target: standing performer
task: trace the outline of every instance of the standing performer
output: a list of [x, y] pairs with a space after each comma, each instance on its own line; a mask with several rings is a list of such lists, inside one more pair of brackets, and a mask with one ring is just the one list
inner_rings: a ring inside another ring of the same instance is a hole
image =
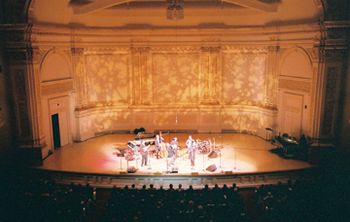
[[150, 145], [147, 145], [143, 144], [143, 140], [141, 140], [140, 143], [140, 151], [142, 159], [141, 163], [141, 167], [145, 165], [146, 166], [148, 162], [148, 149]]
[[178, 142], [176, 137], [174, 137], [169, 145], [168, 143], [167, 145], [167, 149], [169, 161], [170, 161], [169, 164], [172, 167], [174, 167], [175, 162], [177, 155], [178, 146]]
[[177, 137], [174, 137], [170, 143], [170, 144], [174, 150], [175, 152], [175, 159], [177, 156], [177, 152], [179, 147], [178, 146], [178, 141]]
[[195, 142], [192, 138], [192, 136], [190, 135], [186, 142], [187, 150], [188, 154], [189, 152], [189, 157], [191, 164], [192, 168], [195, 164], [195, 158], [196, 146]]
[[166, 142], [167, 156], [167, 171], [169, 171], [169, 167], [171, 170], [174, 165], [175, 157], [175, 151], [172, 146], [171, 144], [167, 143]]
[[162, 136], [161, 131], [158, 135], [157, 133], [155, 140], [156, 154], [157, 159], [162, 158], [164, 154], [162, 153], [164, 153], [163, 149], [164, 145], [164, 138]]

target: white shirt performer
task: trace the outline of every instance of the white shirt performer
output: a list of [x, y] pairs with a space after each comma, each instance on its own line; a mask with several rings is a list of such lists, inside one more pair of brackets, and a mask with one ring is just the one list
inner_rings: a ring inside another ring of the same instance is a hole
[[190, 135], [186, 142], [187, 150], [188, 154], [189, 152], [189, 157], [191, 164], [192, 168], [195, 164], [195, 156], [196, 148], [195, 141], [193, 140], [191, 135]]
[[162, 158], [163, 156], [163, 154], [161, 153], [165, 152], [161, 149], [163, 149], [164, 139], [161, 134], [157, 134], [156, 137], [155, 141], [154, 142], [156, 149], [156, 153], [157, 159]]
[[141, 164], [141, 166], [146, 166], [148, 162], [148, 151], [149, 145], [143, 144], [143, 142], [141, 139], [140, 144], [140, 151], [142, 159]]

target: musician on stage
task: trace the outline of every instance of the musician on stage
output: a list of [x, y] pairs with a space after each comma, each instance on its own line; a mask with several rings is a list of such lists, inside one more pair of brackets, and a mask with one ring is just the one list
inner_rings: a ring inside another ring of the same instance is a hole
[[148, 149], [150, 146], [151, 145], [147, 145], [143, 144], [143, 140], [141, 140], [140, 143], [140, 151], [142, 159], [141, 162], [141, 167], [145, 165], [146, 166], [148, 162]]
[[190, 135], [186, 142], [187, 150], [191, 164], [192, 167], [195, 166], [195, 160], [196, 146], [196, 142], [193, 140], [191, 135]]
[[170, 166], [173, 166], [175, 162], [177, 156], [178, 146], [178, 141], [176, 137], [175, 136], [167, 147], [168, 157], [169, 159], [170, 157]]
[[176, 156], [176, 149], [174, 145], [172, 144], [166, 143], [167, 155], [167, 159], [168, 157], [167, 162], [168, 160], [167, 165], [168, 169], [169, 167], [173, 167], [175, 162]]
[[177, 152], [179, 148], [178, 144], [179, 144], [177, 137], [174, 137], [170, 143], [170, 144], [175, 151], [175, 159], [177, 156]]
[[164, 138], [162, 136], [161, 131], [158, 135], [157, 133], [155, 140], [156, 154], [157, 159], [160, 159], [158, 158], [163, 157], [162, 152], [163, 154], [163, 148], [164, 146], [163, 141], [164, 143]]

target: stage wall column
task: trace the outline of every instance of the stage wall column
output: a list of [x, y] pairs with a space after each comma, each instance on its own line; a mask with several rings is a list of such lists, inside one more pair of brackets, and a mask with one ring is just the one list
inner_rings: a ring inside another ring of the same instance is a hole
[[[86, 67], [85, 59], [84, 54], [84, 48], [71, 48], [72, 62], [73, 73], [75, 93], [75, 111], [76, 115], [85, 110], [89, 108], [87, 102], [87, 79], [85, 67]], [[80, 118], [76, 118], [76, 129], [74, 133], [73, 134], [73, 140], [77, 141], [81, 141], [82, 139], [82, 135], [81, 129]]]
[[150, 54], [150, 47], [136, 47], [132, 49], [132, 64], [133, 88], [133, 95], [132, 104], [137, 105], [151, 105], [152, 99], [152, 76], [150, 72], [150, 60], [149, 62]]
[[87, 93], [88, 95], [87, 89], [86, 82], [87, 84], [87, 79], [86, 75], [85, 66], [84, 49], [82, 48], [71, 48], [73, 67], [75, 88], [76, 90], [76, 110], [78, 111], [87, 108]]
[[15, 107], [17, 152], [16, 156], [24, 163], [33, 164], [37, 165], [42, 163], [42, 148], [46, 146], [44, 136], [42, 132], [40, 106], [41, 108], [40, 91], [40, 78], [38, 74], [40, 57], [39, 50], [30, 46], [26, 48], [16, 49], [8, 49], [7, 57], [12, 75], [13, 102]]
[[340, 94], [340, 87], [343, 79], [344, 68], [344, 62], [342, 62], [346, 56], [345, 50], [325, 50], [325, 62], [324, 95], [323, 99], [324, 103], [323, 110], [321, 125], [320, 137], [334, 143], [336, 139], [339, 125], [338, 118], [342, 118], [338, 114], [339, 110]]
[[132, 71], [131, 102], [135, 109], [133, 109], [133, 120], [132, 129], [137, 128], [144, 127], [148, 132], [152, 132], [154, 130], [153, 121], [154, 116], [149, 110], [145, 111], [145, 107], [147, 109], [152, 106], [153, 90], [153, 85], [151, 69], [150, 48], [148, 47], [131, 47], [131, 56], [132, 60], [131, 65]]
[[321, 41], [322, 45], [321, 50], [322, 56], [324, 60], [324, 64], [323, 68], [324, 76], [323, 93], [321, 99], [323, 101], [322, 112], [320, 117], [321, 121], [319, 135], [319, 137], [334, 144], [338, 144], [340, 141], [341, 128], [342, 124], [341, 124], [344, 106], [342, 102], [344, 93], [341, 89], [345, 89], [346, 69], [348, 46], [348, 36], [349, 24], [339, 21], [324, 21], [322, 28], [323, 38]]
[[201, 104], [208, 105], [218, 105], [220, 101], [220, 91], [221, 76], [219, 70], [220, 64], [219, 66], [220, 60], [220, 47], [201, 47], [201, 51], [200, 86], [201, 92], [200, 91], [201, 99]]
[[265, 105], [270, 108], [273, 109], [277, 109], [277, 104], [278, 84], [278, 77], [277, 66], [278, 68], [280, 50], [279, 46], [272, 46], [268, 47], [267, 69], [266, 80], [266, 88]]
[[[347, 72], [344, 78], [343, 84], [343, 88], [344, 90], [342, 94], [342, 99], [341, 103], [343, 107], [342, 106], [343, 109], [339, 108], [343, 111], [342, 115], [341, 123], [341, 129], [339, 141], [339, 147], [345, 152], [346, 152], [348, 157], [350, 157], [350, 137], [349, 139], [350, 131], [350, 49], [348, 49], [347, 64]], [[349, 31], [349, 35], [348, 39], [350, 39], [350, 33]]]
[[[280, 47], [278, 46], [270, 46], [268, 47], [267, 68], [266, 78], [265, 80], [266, 84], [265, 89], [266, 89], [265, 96], [265, 107], [269, 109], [274, 112], [276, 112], [277, 108], [278, 83], [278, 69], [277, 69], [279, 62], [280, 51]], [[270, 118], [271, 122], [267, 117], [266, 125], [264, 129], [269, 128], [273, 130], [272, 134], [276, 134], [277, 132], [277, 119], [275, 118]]]
[[217, 46], [210, 46], [208, 47], [201, 47], [200, 66], [200, 73], [199, 77], [200, 83], [200, 112], [198, 128], [198, 132], [220, 132], [221, 128], [220, 124], [221, 120], [220, 110], [219, 108], [221, 97], [221, 86], [222, 82], [221, 73], [221, 48]]

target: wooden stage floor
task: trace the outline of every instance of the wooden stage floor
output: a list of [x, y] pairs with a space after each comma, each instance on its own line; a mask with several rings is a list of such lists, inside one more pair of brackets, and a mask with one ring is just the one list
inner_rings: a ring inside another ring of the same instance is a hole
[[[177, 158], [176, 163], [178, 170], [177, 175], [210, 175], [225, 174], [232, 172], [232, 174], [243, 173], [256, 173], [273, 172], [295, 170], [311, 168], [313, 166], [307, 162], [293, 159], [284, 159], [268, 150], [274, 148], [272, 144], [257, 136], [242, 134], [193, 134], [192, 138], [204, 140], [207, 139], [215, 140], [216, 146], [221, 148], [221, 156], [210, 160], [207, 155], [197, 153], [196, 158], [195, 167], [192, 168], [185, 149], [179, 152], [185, 154]], [[79, 143], [72, 144], [56, 149], [52, 155], [45, 159], [40, 169], [78, 173], [109, 174], [113, 175], [126, 172], [127, 168], [126, 158], [114, 156], [115, 148], [114, 144], [126, 147], [127, 141], [133, 140], [134, 135], [130, 134], [112, 134], [98, 137]], [[128, 166], [135, 166], [139, 169], [132, 175], [168, 175], [166, 159], [158, 159], [154, 158], [150, 158], [150, 165], [141, 167], [140, 164], [141, 160], [137, 161], [130, 161]], [[179, 146], [184, 147], [188, 134], [168, 134], [162, 134], [167, 143], [175, 136], [179, 139]], [[208, 165], [216, 164], [217, 170], [214, 172], [205, 171]]]

